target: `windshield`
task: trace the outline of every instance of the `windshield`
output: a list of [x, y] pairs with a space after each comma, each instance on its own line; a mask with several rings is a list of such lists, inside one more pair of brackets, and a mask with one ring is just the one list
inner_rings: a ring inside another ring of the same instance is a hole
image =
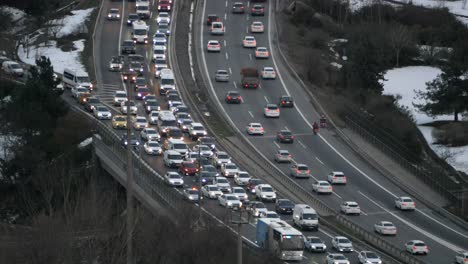
[[144, 29], [135, 29], [134, 31], [134, 35], [146, 35], [147, 33], [148, 32]]
[[317, 215], [315, 214], [303, 214], [303, 219], [308, 220], [315, 220], [317, 219]]
[[346, 260], [346, 256], [345, 258], [343, 255], [334, 255], [333, 258], [335, 260]]
[[256, 185], [260, 184], [261, 182], [261, 180], [259, 179], [251, 179], [250, 182], [251, 184]]
[[146, 133], [149, 134], [154, 135], [152, 134], [156, 134], [158, 133], [154, 130], [148, 130], [150, 129], [146, 130]]
[[180, 179], [181, 177], [177, 174], [171, 174], [170, 173], [169, 178], [174, 179]]
[[179, 130], [170, 130], [170, 136], [173, 137], [182, 137], [183, 135], [183, 133]]
[[136, 20], [140, 17], [136, 14], [130, 14], [128, 18], [130, 19], [128, 20]]
[[281, 249], [284, 250], [303, 250], [304, 246], [304, 241], [302, 237], [302, 235], [295, 235], [291, 236], [287, 235], [283, 235], [281, 245]]
[[375, 259], [379, 258], [376, 254], [372, 252], [369, 252], [365, 255], [368, 257], [366, 258]]
[[154, 147], [160, 147], [160, 145], [158, 143], [152, 142], [147, 144], [149, 145], [147, 146]]
[[220, 190], [216, 187], [209, 187], [209, 191], [217, 191]]
[[262, 192], [273, 192], [273, 189], [269, 187], [263, 187], [262, 190]]
[[234, 193], [245, 193], [245, 191], [244, 190], [239, 188], [240, 189], [236, 189], [235, 188]]
[[234, 196], [226, 196], [226, 200], [236, 200], [238, 199]]
[[142, 11], [146, 11], [149, 10], [149, 6], [142, 5], [138, 5], [136, 8], [136, 10]]
[[242, 174], [238, 174], [238, 178], [250, 178], [250, 176], [249, 175], [245, 173], [240, 173]]
[[98, 112], [99, 111], [106, 112], [108, 111], [107, 108], [103, 107], [97, 107]]
[[168, 24], [160, 24], [159, 26], [159, 30], [162, 31], [164, 31], [168, 29]]
[[229, 156], [228, 155], [220, 154], [222, 155], [218, 155], [218, 159], [229, 159]]
[[308, 170], [308, 167], [304, 166], [300, 166], [299, 165], [298, 170]]
[[154, 52], [154, 54], [165, 54], [165, 53], [164, 49], [155, 49]]
[[319, 238], [311, 238], [308, 240], [312, 243], [320, 244], [323, 243]]
[[126, 119], [122, 117], [119, 117], [115, 118], [115, 121], [122, 122], [122, 121], [126, 121]]
[[180, 160], [182, 159], [181, 155], [176, 154], [175, 154], [168, 155], [168, 158], [174, 160]]
[[190, 190], [187, 192], [191, 195], [198, 195], [198, 191], [196, 190]]
[[237, 167], [235, 165], [227, 164], [225, 166], [226, 169], [237, 169]]
[[218, 179], [217, 182], [220, 183], [227, 183], [229, 182], [225, 179]]
[[79, 82], [90, 82], [90, 80], [88, 76], [77, 76], [78, 83]]
[[174, 148], [177, 149], [186, 149], [187, 148], [186, 144], [174, 144]]
[[177, 124], [178, 123], [174, 120], [164, 120], [166, 121], [161, 121], [161, 124], [159, 125], [164, 126], [176, 126]]
[[22, 67], [18, 64], [10, 64], [11, 68], [15, 69], [19, 69]]
[[161, 84], [164, 85], [174, 85], [174, 79], [170, 78], [163, 78], [165, 79], [161, 79]]
[[347, 239], [339, 239], [338, 242], [344, 244], [350, 243], [351, 242]]
[[127, 97], [126, 94], [121, 94], [119, 93], [115, 95], [115, 97], [122, 98]]

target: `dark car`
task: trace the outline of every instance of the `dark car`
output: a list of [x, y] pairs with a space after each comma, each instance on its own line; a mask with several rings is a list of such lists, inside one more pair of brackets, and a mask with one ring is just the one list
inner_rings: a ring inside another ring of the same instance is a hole
[[181, 101], [181, 100], [180, 96], [176, 93], [170, 93], [166, 95], [165, 98], [166, 101]]
[[169, 0], [159, 0], [158, 5], [158, 11], [164, 11], [168, 12], [171, 11], [171, 2], [170, 4]]
[[196, 160], [197, 165], [199, 162], [200, 164], [200, 166], [211, 165], [212, 163], [210, 159], [203, 157], [202, 157]]
[[137, 54], [131, 54], [129, 55], [128, 56], [128, 61], [133, 62], [138, 62], [142, 64], [144, 64], [145, 60], [145, 57], [141, 55]]
[[228, 91], [225, 98], [226, 103], [230, 104], [234, 103], [239, 104], [242, 102], [242, 98], [239, 92], [235, 91]]
[[144, 70], [142, 63], [135, 61], [133, 61], [129, 63], [128, 70], [130, 72], [136, 72], [138, 74], [142, 74]]
[[184, 175], [188, 175], [192, 176], [195, 175], [198, 171], [198, 165], [193, 162], [189, 161], [185, 161], [180, 164], [179, 169], [180, 173], [181, 173]]
[[189, 108], [185, 105], [180, 105], [176, 107], [173, 112], [175, 113], [173, 114], [181, 113], [185, 113], [189, 114], [190, 112]]
[[183, 140], [184, 136], [182, 130], [180, 128], [176, 127], [167, 127], [166, 131], [166, 137], [169, 139], [179, 139]]
[[208, 146], [213, 151], [214, 151], [216, 147], [215, 143], [216, 145], [215, 139], [213, 137], [205, 136], [203, 137], [199, 137], [200, 144]]
[[295, 204], [288, 199], [277, 199], [275, 205], [275, 211], [281, 214], [291, 214], [293, 213], [293, 209], [295, 205]]
[[196, 179], [198, 183], [198, 180], [201, 176], [202, 185], [210, 185], [214, 183], [215, 177], [214, 175], [213, 177], [213, 173], [206, 171], [202, 171], [196, 175], [197, 179]]
[[281, 107], [293, 107], [294, 105], [294, 101], [292, 97], [290, 96], [284, 95], [280, 97], [280, 103], [279, 103]]
[[251, 10], [251, 15], [254, 16], [264, 16], [264, 9], [263, 5], [257, 4], [253, 5], [253, 6]]
[[88, 97], [84, 105], [84, 109], [89, 112], [92, 112], [94, 108], [94, 106], [101, 103], [99, 99], [100, 98], [94, 97]]
[[293, 143], [294, 141], [294, 136], [291, 131], [287, 130], [280, 130], [277, 134], [276, 138], [279, 143]]
[[232, 7], [232, 13], [239, 14], [243, 14], [245, 11], [245, 7], [243, 3], [241, 2], [235, 2]]
[[135, 13], [130, 13], [128, 16], [127, 21], [127, 25], [130, 26], [134, 23], [132, 22], [139, 20], [139, 15]]
[[138, 88], [136, 91], [136, 93], [135, 98], [139, 100], [142, 100], [144, 96], [145, 96], [150, 93], [150, 90], [147, 88]]
[[147, 82], [145, 77], [137, 77], [135, 83], [135, 90], [136, 90], [140, 88], [148, 88]]
[[122, 73], [123, 80], [127, 82], [128, 81], [130, 81], [130, 83], [134, 83], [135, 82], [137, 77], [138, 77], [138, 74], [135, 72], [134, 72], [127, 71]]
[[216, 177], [220, 176], [220, 174], [216, 168], [212, 165], [208, 164], [204, 165], [201, 168], [202, 171], [206, 171], [212, 174], [212, 176]]
[[127, 146], [128, 144], [128, 142], [130, 142], [130, 145], [135, 146], [139, 146], [140, 144], [140, 143], [137, 138], [134, 134], [131, 134], [130, 139], [129, 141], [125, 133], [121, 138], [121, 142], [122, 146]]
[[260, 184], [263, 184], [263, 181], [261, 179], [255, 178], [251, 178], [248, 183], [247, 182], [246, 189], [251, 193], [255, 193], [255, 187]]
[[124, 54], [135, 54], [136, 50], [136, 46], [133, 40], [125, 40], [122, 42], [121, 49], [121, 53]]
[[209, 14], [207, 17], [207, 21], [206, 23], [209, 27], [212, 23], [213, 22], [219, 22], [220, 20], [219, 16], [218, 16], [214, 14]]
[[145, 106], [145, 110], [147, 114], [148, 114], [153, 111], [160, 111], [160, 104], [155, 100], [146, 100], [144, 104]]

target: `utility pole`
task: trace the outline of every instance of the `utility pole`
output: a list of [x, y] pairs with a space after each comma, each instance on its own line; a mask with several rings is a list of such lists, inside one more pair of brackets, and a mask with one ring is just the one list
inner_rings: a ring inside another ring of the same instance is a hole
[[232, 214], [231, 217], [231, 223], [233, 224], [237, 224], [237, 239], [238, 237], [237, 246], [237, 264], [242, 264], [243, 262], [243, 251], [242, 242], [243, 244], [242, 237], [242, 225], [244, 224], [248, 224], [249, 220], [247, 216], [247, 220], [244, 220], [242, 216], [246, 211], [242, 205], [238, 208], [239, 214], [239, 219], [232, 219]]
[[[127, 264], [133, 264], [133, 225], [134, 221], [133, 194], [133, 180], [134, 182], [133, 173], [132, 144], [131, 145], [132, 125], [130, 120], [131, 114], [130, 115], [131, 110], [130, 107], [131, 93], [132, 95], [131, 89], [127, 89], [127, 100], [126, 104], [127, 114], [127, 124], [126, 122], [127, 130], [127, 179], [126, 183], [127, 197], [127, 206], [126, 210], [127, 214], [126, 230], [127, 234], [126, 248], [127, 258]], [[126, 79], [129, 80], [129, 78]]]

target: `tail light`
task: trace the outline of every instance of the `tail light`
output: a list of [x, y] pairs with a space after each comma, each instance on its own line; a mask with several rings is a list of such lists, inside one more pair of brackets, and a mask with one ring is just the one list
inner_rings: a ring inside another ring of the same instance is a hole
[[233, 98], [230, 96], [228, 96], [227, 99], [230, 100]]
[[240, 96], [237, 98], [240, 100], [242, 100], [242, 97]]
[[264, 128], [260, 128], [261, 131], [264, 131]]
[[251, 128], [248, 130], [252, 131], [255, 129]]
[[282, 104], [285, 104], [285, 101], [281, 101]]
[[294, 139], [294, 136], [289, 137], [292, 139]]
[[254, 10], [256, 9], [252, 8], [252, 12], [256, 11]]
[[310, 173], [310, 170], [307, 170], [306, 173]]
[[254, 84], [254, 87], [257, 87], [257, 84]]
[[412, 247], [414, 251], [415, 250], [418, 248], [415, 246]]
[[292, 157], [291, 153], [290, 155], [289, 153], [288, 157]]
[[428, 250], [428, 246], [425, 246], [425, 249]]
[[285, 135], [280, 135], [280, 139], [281, 137], [283, 140], [284, 136]]
[[281, 111], [279, 109], [275, 109], [277, 110], [275, 111], [279, 113]]
[[244, 84], [244, 87], [248, 87], [249, 86], [246, 82], [246, 84]]
[[402, 203], [402, 206], [406, 206], [406, 203]]

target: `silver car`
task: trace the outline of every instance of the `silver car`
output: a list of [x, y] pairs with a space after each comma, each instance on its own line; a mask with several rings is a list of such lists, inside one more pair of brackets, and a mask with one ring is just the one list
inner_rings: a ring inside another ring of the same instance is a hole
[[220, 82], [228, 82], [230, 78], [229, 73], [225, 70], [217, 70], [215, 74], [215, 81]]
[[186, 188], [188, 189], [184, 189], [183, 194], [184, 199], [189, 200], [187, 201], [197, 202], [199, 199], [199, 191], [196, 189]]
[[171, 172], [167, 172], [164, 176], [165, 181], [171, 186], [174, 186], [179, 187], [183, 186], [184, 182], [183, 178], [182, 178], [178, 172], [169, 171]]
[[311, 236], [307, 236], [309, 237], [305, 237], [305, 248], [310, 251], [313, 252], [326, 252], [326, 250], [327, 248], [325, 243], [319, 237]]
[[288, 150], [278, 150], [275, 155], [275, 161], [279, 163], [283, 162], [288, 163], [292, 162], [292, 156]]
[[308, 166], [304, 164], [295, 164], [291, 166], [290, 171], [290, 175], [297, 178], [309, 178], [311, 177], [310, 170]]

